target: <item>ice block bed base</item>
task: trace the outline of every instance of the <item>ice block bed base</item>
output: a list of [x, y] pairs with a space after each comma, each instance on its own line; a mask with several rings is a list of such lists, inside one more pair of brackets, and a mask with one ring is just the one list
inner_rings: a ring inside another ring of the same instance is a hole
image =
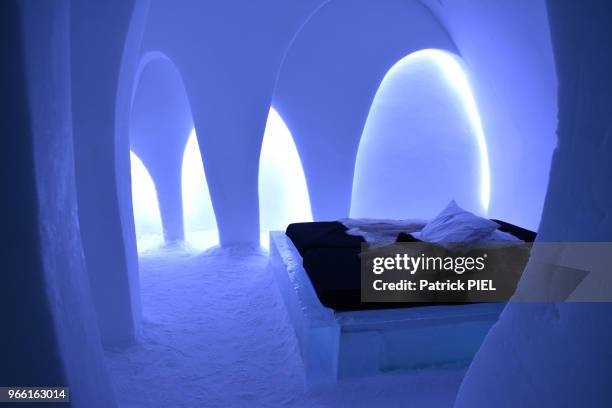
[[305, 370], [306, 386], [311, 388], [334, 383], [340, 378], [369, 375], [398, 370], [422, 369], [427, 367], [468, 365], [476, 352], [489, 329], [496, 322], [504, 304], [478, 304], [427, 306], [407, 308], [335, 312], [321, 304], [307, 274], [302, 265], [302, 258], [290, 239], [282, 232], [270, 232], [270, 258], [269, 267], [275, 277], [297, 337]]

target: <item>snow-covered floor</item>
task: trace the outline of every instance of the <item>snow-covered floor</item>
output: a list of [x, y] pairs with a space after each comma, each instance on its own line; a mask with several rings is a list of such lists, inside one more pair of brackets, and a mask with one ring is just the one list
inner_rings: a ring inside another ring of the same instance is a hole
[[303, 369], [295, 337], [273, 278], [266, 270], [267, 253], [255, 248], [213, 248], [203, 251], [200, 246], [178, 244], [170, 247], [152, 247], [141, 254], [140, 262], [143, 316], [140, 344], [127, 350], [107, 352], [108, 367], [114, 383], [117, 399], [122, 407], [415, 407], [450, 407], [465, 371], [460, 369], [426, 370], [409, 373], [395, 373], [373, 377], [345, 380], [330, 388], [316, 391], [304, 391]]

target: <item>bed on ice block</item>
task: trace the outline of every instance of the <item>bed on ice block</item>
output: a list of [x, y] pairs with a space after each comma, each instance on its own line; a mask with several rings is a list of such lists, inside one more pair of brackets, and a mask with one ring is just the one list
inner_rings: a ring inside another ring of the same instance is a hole
[[435, 366], [453, 366], [469, 364], [489, 329], [496, 321], [504, 305], [499, 303], [464, 304], [458, 305], [419, 305], [411, 307], [391, 308], [386, 304], [386, 308], [350, 307], [350, 303], [355, 301], [354, 294], [346, 295], [338, 310], [325, 306], [319, 298], [310, 278], [303, 265], [303, 257], [285, 232], [270, 232], [270, 268], [273, 272], [296, 333], [305, 370], [307, 386], [312, 387], [333, 383], [340, 378], [369, 375], [388, 371], [417, 369]]

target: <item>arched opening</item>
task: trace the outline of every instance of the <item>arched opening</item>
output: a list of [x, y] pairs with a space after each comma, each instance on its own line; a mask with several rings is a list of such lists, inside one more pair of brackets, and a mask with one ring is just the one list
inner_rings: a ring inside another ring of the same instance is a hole
[[138, 80], [135, 90], [130, 115], [129, 131], [130, 147], [144, 163], [155, 185], [162, 225], [163, 237], [167, 243], [180, 242], [184, 240], [183, 210], [181, 184], [181, 167], [185, 146], [193, 127], [193, 121], [189, 103], [179, 70], [168, 58], [160, 54], [148, 55], [143, 58], [142, 65], [137, 76]]
[[377, 218], [428, 218], [434, 215], [452, 199], [474, 212], [486, 215], [489, 206], [490, 180], [487, 146], [478, 111], [468, 80], [457, 57], [445, 51], [427, 49], [410, 54], [399, 61], [388, 71], [380, 85], [372, 104], [360, 143], [356, 161], [351, 204], [351, 216]]
[[289, 223], [312, 221], [310, 202], [307, 186], [300, 158], [291, 133], [281, 117], [275, 109], [271, 107], [267, 121], [261, 149], [258, 180], [261, 246], [268, 247], [268, 232], [275, 230], [285, 230]]
[[130, 151], [132, 198], [132, 202], [134, 214], [134, 220], [138, 252], [142, 252], [156, 248], [163, 244], [163, 231], [156, 190], [155, 185], [147, 169], [138, 156]]
[[193, 248], [204, 249], [219, 244], [218, 232], [215, 215], [211, 200], [195, 129], [193, 129], [187, 142], [183, 156], [181, 179], [185, 240]]

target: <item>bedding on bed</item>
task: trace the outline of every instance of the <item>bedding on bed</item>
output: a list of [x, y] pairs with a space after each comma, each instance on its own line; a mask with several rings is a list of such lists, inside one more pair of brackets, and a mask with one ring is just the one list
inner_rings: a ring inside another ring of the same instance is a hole
[[346, 234], [347, 229], [342, 223], [335, 221], [330, 222], [312, 222], [294, 223], [289, 225], [285, 233], [289, 237], [300, 254], [304, 257], [306, 252], [313, 248], [359, 248], [365, 240], [360, 236]]
[[[289, 225], [286, 232], [303, 259], [303, 265], [322, 304], [335, 310], [352, 310], [409, 307], [436, 304], [435, 300], [423, 299], [418, 302], [402, 303], [379, 303], [361, 302], [360, 257], [362, 243], [418, 242], [420, 240], [419, 231], [423, 229], [428, 222], [421, 220], [387, 220], [353, 219], [346, 218], [338, 221], [297, 223]], [[518, 242], [522, 241], [531, 242], [535, 241], [536, 233], [500, 220], [490, 220], [497, 225], [485, 242]]]
[[376, 243], [380, 244], [396, 242], [397, 235], [404, 232], [415, 232], [421, 230], [427, 223], [427, 221], [414, 219], [405, 220], [367, 219], [359, 219], [345, 218], [338, 221], [347, 228], [346, 233], [350, 235], [359, 236], [369, 243]]
[[491, 240], [494, 232], [500, 225], [491, 220], [476, 215], [458, 206], [453, 199], [436, 217], [425, 225], [420, 232], [420, 239], [427, 242], [438, 243], [466, 243], [487, 242]]
[[[321, 228], [325, 230], [324, 224], [329, 227], [333, 225], [334, 232], [342, 231], [349, 235], [362, 238], [365, 242], [373, 244], [389, 244], [395, 242], [407, 242], [405, 234], [409, 234], [417, 240], [434, 243], [449, 242], [460, 242], [464, 243], [479, 242], [534, 242], [536, 234], [532, 231], [499, 220], [480, 217], [458, 206], [453, 199], [443, 211], [431, 220], [412, 219], [398, 220], [386, 219], [344, 218], [334, 222], [321, 223]], [[355, 241], [342, 240], [339, 236], [335, 237], [338, 242], [343, 241], [343, 247], [348, 243], [354, 245]], [[400, 234], [404, 234], [403, 241], [399, 239]], [[312, 242], [315, 246], [319, 243]], [[338, 223], [342, 224], [342, 228]]]
[[414, 301], [401, 303], [397, 302], [361, 302], [361, 282], [360, 269], [361, 263], [360, 248], [312, 248], [303, 259], [303, 265], [308, 275], [320, 301], [323, 305], [337, 311], [342, 311], [376, 309], [385, 309], [403, 307], [413, 307], [437, 304], [435, 298], [425, 295], [420, 299], [414, 299]]

